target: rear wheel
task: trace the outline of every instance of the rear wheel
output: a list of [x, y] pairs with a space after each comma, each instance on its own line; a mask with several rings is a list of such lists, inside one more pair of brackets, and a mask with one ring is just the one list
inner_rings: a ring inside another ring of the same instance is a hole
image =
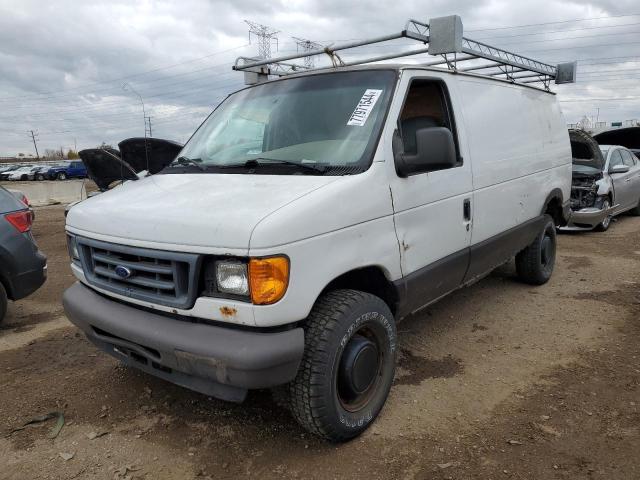
[[524, 282], [534, 285], [541, 285], [547, 282], [550, 278], [554, 268], [556, 252], [556, 228], [553, 220], [549, 215], [545, 215], [545, 223], [543, 229], [529, 246], [516, 255], [516, 267], [519, 278]]
[[8, 300], [6, 292], [1, 282], [0, 284], [0, 322], [2, 322], [5, 316], [7, 310]]
[[296, 377], [289, 385], [289, 407], [295, 419], [307, 430], [328, 440], [336, 442], [345, 441], [359, 435], [371, 425], [384, 405], [394, 378], [396, 354], [396, 332], [394, 319], [387, 305], [379, 298], [370, 294], [354, 290], [336, 290], [325, 295], [318, 300], [306, 322], [305, 333], [305, 352]]
[[57, 179], [60, 180], [66, 180], [67, 176], [65, 172], [59, 172], [57, 175]]
[[22, 181], [24, 181], [28, 180], [28, 176], [26, 175], [22, 175], [20, 179]]
[[[608, 230], [610, 226], [612, 219], [613, 215], [607, 215], [594, 229], [595, 231], [600, 232], [604, 232]], [[611, 202], [609, 198], [605, 198], [603, 202], [602, 207], [603, 210], [611, 208]]]
[[638, 203], [634, 208], [630, 210], [630, 214], [636, 216], [640, 216], [640, 198], [638, 202]]
[[39, 181], [43, 181], [44, 179], [44, 175], [42, 174], [37, 174], [35, 177], [35, 179]]

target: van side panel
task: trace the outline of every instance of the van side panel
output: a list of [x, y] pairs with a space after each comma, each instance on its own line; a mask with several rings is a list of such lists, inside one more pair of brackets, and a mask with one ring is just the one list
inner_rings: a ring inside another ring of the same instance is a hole
[[555, 95], [529, 88], [467, 77], [458, 81], [458, 89], [463, 107], [473, 173], [474, 193], [472, 245], [488, 241], [535, 218], [541, 214], [549, 193], [556, 189], [562, 191], [563, 201], [569, 200], [571, 179], [571, 153], [566, 126]]

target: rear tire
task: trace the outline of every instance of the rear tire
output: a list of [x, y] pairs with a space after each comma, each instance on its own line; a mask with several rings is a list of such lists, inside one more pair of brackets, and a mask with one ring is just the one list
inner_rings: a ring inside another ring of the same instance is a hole
[[62, 172], [59, 172], [57, 175], [57, 179], [60, 180], [66, 180], [67, 176], [66, 173]]
[[[604, 220], [594, 227], [595, 232], [604, 232], [608, 230], [610, 226], [613, 216], [609, 214]], [[611, 201], [609, 198], [603, 200], [602, 208], [607, 209], [611, 207]]]
[[547, 282], [550, 278], [554, 268], [556, 252], [556, 228], [553, 220], [549, 215], [545, 215], [545, 220], [544, 227], [531, 244], [516, 255], [516, 267], [519, 278], [524, 282], [533, 285], [541, 285]]
[[308, 431], [330, 441], [337, 442], [346, 441], [359, 435], [371, 425], [383, 407], [394, 379], [396, 355], [396, 331], [394, 319], [387, 305], [379, 298], [370, 294], [354, 290], [336, 290], [323, 295], [317, 302], [306, 322], [305, 331], [305, 351], [296, 377], [289, 385], [289, 407], [294, 418]]
[[0, 323], [2, 322], [6, 314], [8, 303], [8, 298], [4, 287], [1, 282], [0, 285]]
[[35, 178], [38, 181], [42, 181], [44, 180], [44, 176], [41, 174], [37, 174]]
[[634, 216], [640, 216], [640, 200], [639, 198], [638, 204], [634, 208], [629, 211], [630, 214]]

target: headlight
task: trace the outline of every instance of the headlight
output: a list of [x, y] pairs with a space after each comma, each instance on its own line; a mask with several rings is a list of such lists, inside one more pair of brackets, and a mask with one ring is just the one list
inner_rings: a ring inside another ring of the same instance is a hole
[[67, 234], [68, 252], [70, 257], [73, 262], [79, 262], [80, 260], [79, 252], [76, 240], [74, 236], [68, 235]]
[[271, 257], [242, 259], [209, 260], [204, 266], [204, 294], [208, 296], [233, 295], [245, 297], [255, 305], [265, 305], [272, 304], [280, 300], [286, 292], [289, 281], [289, 259], [284, 256], [275, 256]]
[[218, 261], [216, 264], [216, 280], [218, 291], [222, 293], [247, 296], [249, 295], [249, 283], [247, 271], [247, 266], [245, 263], [225, 261]]

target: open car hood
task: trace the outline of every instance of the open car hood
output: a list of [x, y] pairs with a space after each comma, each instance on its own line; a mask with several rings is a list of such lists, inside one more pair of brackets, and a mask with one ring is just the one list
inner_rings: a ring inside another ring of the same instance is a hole
[[[168, 140], [152, 138], [130, 138], [119, 143], [120, 150], [112, 149], [87, 149], [80, 151], [79, 155], [86, 167], [88, 177], [93, 180], [101, 191], [108, 190], [111, 183], [120, 180], [134, 180], [138, 178], [136, 174], [147, 169], [147, 153], [148, 159], [149, 173], [154, 174], [166, 167], [176, 156], [182, 148], [182, 144]], [[145, 141], [147, 150], [145, 152]]]
[[571, 145], [572, 159], [574, 167], [578, 165], [591, 167], [603, 171], [606, 160], [601, 151], [598, 143], [593, 137], [583, 130], [575, 129], [569, 129], [569, 136]]
[[[168, 140], [153, 138], [144, 138], [137, 137], [124, 140], [118, 144], [121, 158], [132, 167], [134, 171], [139, 172], [147, 169], [151, 175], [157, 173], [171, 163], [176, 157], [183, 147], [183, 144]], [[147, 164], [147, 154], [148, 156], [148, 167]]]
[[114, 149], [86, 149], [78, 152], [87, 170], [87, 176], [94, 181], [101, 191], [108, 190], [110, 184], [117, 180], [131, 180], [137, 178], [136, 173], [126, 162], [122, 161], [119, 151]]
[[593, 137], [600, 145], [619, 145], [625, 147], [630, 150], [636, 151], [640, 150], [640, 127], [629, 127], [625, 128], [621, 128], [602, 132]]

